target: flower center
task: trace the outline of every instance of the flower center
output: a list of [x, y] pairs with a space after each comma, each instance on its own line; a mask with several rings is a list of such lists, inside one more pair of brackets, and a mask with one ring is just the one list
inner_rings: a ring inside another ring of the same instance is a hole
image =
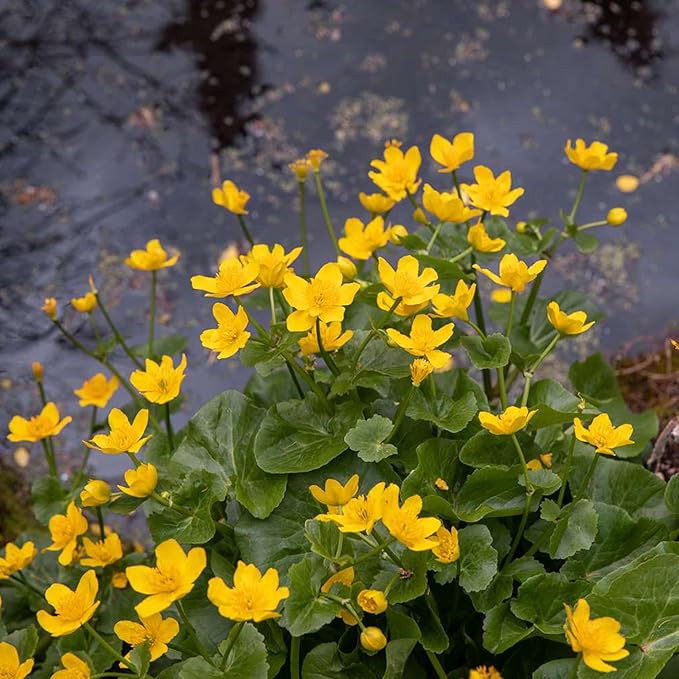
[[71, 593], [61, 601], [58, 606], [55, 607], [57, 615], [69, 621], [79, 620], [83, 613], [83, 606], [82, 597], [75, 593]]

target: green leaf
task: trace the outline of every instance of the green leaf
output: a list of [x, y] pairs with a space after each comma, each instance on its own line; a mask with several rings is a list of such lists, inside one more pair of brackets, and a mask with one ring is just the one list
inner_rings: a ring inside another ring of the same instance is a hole
[[254, 450], [258, 465], [265, 471], [273, 474], [296, 473], [317, 469], [327, 464], [347, 449], [344, 437], [362, 415], [360, 405], [354, 402], [338, 404], [333, 414], [327, 412], [314, 395], [307, 394], [304, 400], [294, 400], [278, 404], [269, 409], [261, 424], [255, 440]]
[[[469, 466], [479, 468], [490, 466], [501, 467], [507, 469], [519, 462], [516, 450], [510, 436], [495, 436], [483, 428], [467, 440], [460, 451], [460, 461]], [[535, 458], [542, 451], [534, 444], [532, 437], [520, 431], [517, 435], [523, 451], [526, 458]]]
[[545, 379], [537, 382], [531, 387], [527, 404], [530, 409], [537, 409], [537, 412], [530, 421], [530, 428], [536, 429], [552, 425], [572, 422], [574, 417], [582, 417], [578, 407], [580, 400], [553, 379]]
[[564, 679], [564, 677], [571, 677], [575, 663], [578, 662], [576, 658], [554, 660], [541, 665], [533, 674], [531, 679]]
[[143, 643], [139, 644], [133, 648], [130, 653], [130, 660], [139, 671], [138, 676], [142, 677], [147, 674], [151, 662], [150, 647], [150, 641], [147, 640]]
[[664, 496], [664, 500], [667, 507], [672, 513], [679, 514], [679, 475], [675, 475], [669, 481], [665, 489]]
[[33, 510], [37, 520], [41, 523], [46, 525], [51, 517], [55, 514], [60, 514], [64, 512], [66, 503], [67, 494], [61, 483], [57, 478], [50, 476], [42, 476], [33, 483], [31, 492], [32, 498]]
[[415, 599], [423, 595], [427, 588], [426, 574], [428, 557], [426, 552], [413, 552], [395, 542], [390, 549], [398, 556], [403, 568], [395, 564], [390, 560], [384, 560], [380, 562], [380, 569], [371, 586], [372, 588], [384, 590], [391, 584], [388, 599], [390, 604], [404, 603]]
[[390, 606], [387, 610], [387, 620], [389, 628], [389, 641], [385, 649], [386, 668], [382, 679], [401, 679], [404, 675], [406, 664], [412, 651], [422, 636], [416, 622], [407, 615]]
[[235, 391], [226, 391], [207, 402], [190, 420], [186, 429], [186, 435], [173, 456], [172, 462], [187, 469], [200, 469], [209, 473], [213, 480], [213, 489], [218, 498], [223, 499], [225, 495], [232, 495], [251, 513], [260, 518], [266, 517], [281, 501], [285, 492], [286, 479], [267, 474], [258, 467], [253, 448], [255, 433], [263, 426], [262, 419], [264, 411], [256, 406], [244, 395]]
[[[333, 561], [337, 552], [341, 540], [343, 544], [343, 547], [347, 547], [342, 539], [342, 535], [335, 524], [330, 522], [323, 522], [310, 519], [305, 522], [305, 535], [310, 544], [311, 550], [315, 553], [326, 559]], [[341, 553], [347, 552], [344, 548]]]
[[444, 393], [438, 393], [433, 396], [427, 391], [426, 395], [422, 389], [417, 389], [413, 395], [405, 415], [412, 419], [431, 422], [441, 429], [452, 433], [456, 433], [464, 429], [473, 418], [478, 409], [476, 396], [469, 391], [456, 401]]
[[488, 612], [484, 618], [483, 629], [483, 645], [490, 652], [494, 654], [502, 653], [521, 641], [531, 634], [531, 628], [513, 615], [510, 609], [509, 602], [503, 602]]
[[[248, 622], [244, 624], [239, 633], [237, 626], [233, 627], [228, 636], [220, 645], [219, 650], [222, 656], [233, 637], [238, 633], [234, 644], [229, 653], [224, 671], [220, 670], [219, 676], [231, 679], [262, 679], [267, 676], [269, 665], [267, 661], [267, 652], [264, 637], [253, 624]], [[195, 679], [203, 679], [201, 676]]]
[[311, 650], [304, 658], [302, 669], [302, 679], [377, 679], [377, 675], [370, 670], [360, 659], [348, 658], [346, 662], [339, 651], [337, 644], [333, 642], [320, 644]]
[[425, 500], [430, 496], [449, 499], [451, 491], [441, 491], [436, 488], [435, 481], [440, 478], [444, 480], [452, 490], [458, 465], [458, 458], [457, 454], [458, 442], [442, 438], [425, 439], [416, 449], [418, 463], [416, 468], [403, 480], [401, 487], [401, 495], [403, 499], [418, 494]]
[[[536, 469], [534, 470], [528, 470], [528, 478], [530, 483], [534, 489], [540, 490], [542, 494], [547, 495], [553, 493], [561, 487], [561, 478], [550, 469]], [[518, 479], [518, 483], [525, 488], [525, 479], [522, 474]]]
[[512, 596], [513, 590], [513, 581], [511, 576], [505, 573], [501, 572], [496, 574], [490, 584], [482, 590], [470, 593], [470, 598], [475, 609], [479, 612], [487, 613], [498, 605]]
[[581, 499], [574, 506], [570, 512], [563, 512], [557, 521], [551, 536], [549, 544], [549, 554], [551, 558], [564, 559], [571, 556], [577, 552], [589, 548], [593, 543], [597, 533], [598, 525], [598, 516], [593, 503], [586, 499]]
[[578, 392], [594, 398], [603, 400], [617, 398], [620, 394], [615, 374], [603, 354], [597, 353], [580, 362], [574, 362], [569, 371], [569, 378], [574, 388]]
[[290, 333], [286, 333], [277, 345], [273, 346], [256, 338], [252, 338], [242, 350], [239, 355], [242, 364], [247, 367], [254, 367], [258, 374], [266, 378], [285, 364], [285, 360], [281, 354], [295, 345], [300, 335]]
[[373, 415], [369, 420], [361, 420], [344, 436], [344, 441], [352, 450], [356, 451], [361, 459], [367, 462], [377, 462], [398, 452], [395, 446], [385, 442], [394, 427], [391, 420], [380, 415]]
[[35, 626], [32, 624], [25, 628], [14, 632], [6, 637], [3, 641], [13, 645], [16, 649], [22, 662], [33, 657], [36, 651], [38, 643], [38, 634]]
[[484, 339], [476, 335], [464, 336], [461, 338], [461, 342], [468, 354], [474, 366], [479, 369], [495, 368], [504, 367], [509, 361], [511, 353], [511, 345], [508, 339], [503, 335], [497, 333], [489, 335]]
[[486, 526], [480, 524], [463, 527], [459, 532], [460, 562], [460, 574], [459, 583], [466, 592], [474, 592], [482, 590], [488, 586], [497, 572], [498, 553], [492, 545], [492, 535]]
[[467, 479], [454, 500], [453, 507], [455, 513], [462, 520], [468, 522], [475, 522], [486, 516], [513, 516], [522, 514], [525, 503], [525, 491], [518, 483], [518, 477], [522, 473], [519, 464], [508, 469], [504, 467], [484, 467], [473, 472]]
[[250, 378], [244, 390], [245, 394], [250, 397], [256, 406], [266, 409], [277, 403], [290, 400], [298, 397], [298, 393], [293, 380], [289, 372], [286, 368], [280, 368], [265, 377], [256, 372]]

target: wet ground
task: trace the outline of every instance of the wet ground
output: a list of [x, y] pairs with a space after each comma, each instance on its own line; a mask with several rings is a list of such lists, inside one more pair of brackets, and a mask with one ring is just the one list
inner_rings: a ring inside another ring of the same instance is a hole
[[[510, 168], [527, 193], [513, 212], [517, 220], [533, 214], [555, 218], [572, 200], [578, 174], [564, 162], [562, 148], [567, 137], [602, 138], [622, 155], [615, 173], [594, 175], [580, 216], [595, 220], [616, 204], [626, 206], [631, 218], [621, 230], [604, 229], [604, 246], [594, 258], [567, 251], [556, 266], [567, 282], [595, 296], [610, 314], [593, 337], [611, 352], [638, 335], [662, 335], [679, 316], [677, 263], [679, 192], [679, 0], [636, 1], [526, 0], [251, 0], [247, 1], [149, 0], [4, 0], [0, 6], [0, 429], [5, 432], [10, 414], [37, 410], [29, 363], [39, 358], [46, 364], [49, 391], [64, 411], [76, 415], [68, 445], [75, 450], [86, 419], [69, 393], [96, 369], [62, 344], [39, 308], [46, 293], [63, 301], [84, 292], [92, 272], [126, 334], [142, 341], [148, 278], [121, 268], [121, 257], [156, 236], [183, 253], [179, 266], [161, 276], [161, 319], [190, 336], [187, 414], [214, 393], [245, 381], [235, 361], [210, 365], [196, 338], [210, 322], [210, 304], [190, 289], [189, 275], [211, 271], [221, 249], [240, 237], [236, 222], [210, 203], [209, 188], [217, 178], [234, 178], [253, 194], [250, 224], [261, 241], [295, 243], [297, 220], [291, 204], [295, 187], [285, 165], [310, 147], [322, 147], [332, 155], [327, 167], [330, 208], [337, 224], [357, 213], [356, 192], [371, 189], [365, 172], [387, 137], [427, 146], [431, 134], [473, 130], [477, 136], [477, 160], [498, 169]], [[316, 204], [310, 210], [313, 263], [319, 263], [332, 254]], [[623, 196], [615, 187], [615, 176], [630, 172], [643, 180], [637, 192]], [[67, 324], [87, 340], [89, 331], [67, 310]], [[104, 475], [121, 468], [117, 459], [100, 459]], [[436, 177], [429, 161], [424, 161], [425, 175]], [[0, 450], [11, 452], [3, 438]]]

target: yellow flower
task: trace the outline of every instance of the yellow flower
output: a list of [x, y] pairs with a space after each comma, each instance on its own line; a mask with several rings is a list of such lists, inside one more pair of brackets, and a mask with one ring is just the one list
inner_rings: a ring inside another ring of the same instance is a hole
[[[424, 300], [421, 304], [409, 305], [399, 302], [393, 310], [396, 315], [404, 317], [409, 317], [414, 315], [426, 308], [429, 302]], [[395, 301], [387, 292], [378, 292], [376, 299], [376, 303], [379, 308], [385, 311], [391, 310], [394, 305]]]
[[70, 565], [73, 561], [74, 554], [77, 547], [77, 538], [88, 530], [88, 523], [82, 512], [72, 500], [67, 507], [65, 515], [57, 514], [52, 516], [49, 521], [48, 526], [52, 540], [52, 544], [45, 549], [48, 551], [61, 551], [58, 560], [61, 565]]
[[408, 236], [408, 232], [405, 226], [397, 224], [388, 228], [388, 238], [391, 243], [396, 245], [400, 245], [402, 239]]
[[574, 418], [574, 432], [577, 439], [595, 447], [595, 452], [608, 455], [615, 455], [614, 449], [635, 443], [630, 438], [633, 432], [633, 428], [631, 424], [623, 424], [617, 427], [613, 425], [608, 414], [603, 413], [595, 416], [588, 429], [584, 426], [579, 418]]
[[91, 670], [88, 664], [73, 653], [69, 652], [61, 656], [61, 663], [65, 669], [58, 670], [51, 675], [50, 679], [90, 679], [91, 675]]
[[416, 316], [412, 324], [409, 336], [391, 328], [386, 331], [389, 338], [393, 343], [414, 356], [426, 358], [434, 368], [442, 368], [450, 359], [451, 355], [436, 348], [449, 340], [454, 331], [454, 323], [449, 323], [434, 331], [432, 327], [432, 319], [424, 313]]
[[474, 134], [470, 132], [463, 132], [458, 134], [450, 141], [437, 133], [433, 136], [430, 143], [430, 154], [433, 160], [443, 166], [438, 172], [447, 173], [455, 171], [464, 163], [474, 158]]
[[385, 594], [382, 590], [364, 589], [359, 592], [357, 599], [357, 603], [363, 611], [373, 614], [381, 614], [388, 608], [388, 602]]
[[44, 371], [43, 366], [39, 361], [34, 361], [31, 365], [32, 373], [34, 378], [37, 383], [42, 382]]
[[493, 173], [488, 167], [480, 165], [474, 168], [474, 174], [477, 184], [463, 184], [462, 188], [467, 194], [471, 202], [474, 206], [498, 216], [507, 217], [509, 213], [508, 207], [524, 194], [524, 188], [511, 189], [511, 172], [507, 170], [503, 172], [496, 178]]
[[45, 298], [43, 306], [41, 308], [42, 311], [45, 312], [52, 321], [56, 320], [57, 316], [57, 300], [53, 297]]
[[369, 164], [377, 170], [371, 171], [367, 174], [377, 186], [393, 200], [397, 202], [405, 198], [407, 194], [414, 194], [418, 189], [420, 182], [417, 177], [421, 162], [421, 155], [419, 149], [414, 145], [405, 153], [398, 147], [392, 145], [384, 149], [384, 160], [374, 160]]
[[113, 408], [108, 415], [108, 422], [110, 429], [110, 434], [98, 434], [88, 441], [84, 441], [85, 445], [106, 454], [137, 453], [152, 436], [144, 436], [148, 424], [149, 414], [148, 409], [141, 409], [136, 415], [131, 424], [126, 414], [117, 408]]
[[387, 640], [383, 632], [379, 628], [372, 626], [364, 628], [360, 635], [360, 643], [365, 650], [373, 652], [377, 652], [383, 649], [387, 645]]
[[109, 502], [111, 495], [111, 489], [108, 483], [102, 480], [90, 480], [84, 487], [80, 494], [81, 503], [85, 507], [95, 507], [103, 505]]
[[111, 533], [102, 540], [95, 542], [87, 538], [83, 539], [84, 548], [87, 558], [81, 558], [80, 562], [82, 565], [94, 568], [99, 567], [105, 567], [114, 563], [122, 558], [123, 554], [122, 545], [119, 536], [115, 533]]
[[328, 593], [334, 584], [339, 584], [350, 588], [355, 578], [355, 573], [354, 568], [350, 566], [335, 573], [327, 579], [321, 587], [321, 593]]
[[102, 373], [98, 373], [83, 382], [80, 388], [74, 390], [74, 394], [79, 397], [79, 406], [83, 407], [92, 406], [99, 408], [105, 408], [108, 403], [119, 387], [119, 381], [117, 377], [113, 376], [109, 379]]
[[274, 244], [270, 250], [266, 244], [255, 244], [247, 255], [241, 256], [241, 261], [245, 266], [249, 263], [255, 263], [259, 265], [259, 271], [256, 280], [263, 288], [281, 288], [285, 287], [284, 278], [287, 273], [293, 273], [291, 266], [301, 253], [303, 248], [298, 246], [286, 254], [282, 245]]
[[118, 572], [113, 574], [111, 581], [112, 586], [118, 589], [122, 589], [126, 588], [128, 584], [128, 580], [126, 574], [123, 572]]
[[418, 223], [426, 226], [430, 223], [426, 215], [422, 209], [418, 207], [413, 211], [412, 216], [413, 220]]
[[422, 509], [422, 498], [418, 495], [409, 496], [399, 508], [399, 487], [391, 483], [384, 492], [383, 497], [382, 522], [392, 536], [409, 549], [413, 551], [425, 551], [431, 549], [437, 545], [436, 540], [430, 537], [442, 526], [440, 520], [432, 517], [420, 518], [419, 514]]
[[36, 442], [59, 434], [63, 428], [71, 422], [72, 418], [68, 416], [60, 420], [60, 416], [57, 406], [52, 402], [48, 402], [43, 408], [39, 414], [28, 419], [16, 415], [12, 417], [9, 423], [9, 432], [7, 439], [13, 442], [19, 442], [23, 441], [32, 442]]
[[246, 345], [252, 333], [245, 330], [248, 324], [248, 317], [244, 308], [239, 306], [237, 313], [233, 313], [229, 307], [222, 303], [214, 303], [212, 310], [213, 315], [217, 323], [217, 327], [204, 330], [200, 336], [201, 344], [206, 348], [218, 352], [217, 359], [223, 359], [231, 357]]
[[358, 273], [357, 267], [352, 260], [346, 257], [342, 256], [338, 256], [336, 262], [339, 267], [341, 271], [343, 276], [343, 280], [347, 282], [354, 280]]
[[[320, 321], [321, 339], [323, 349], [328, 352], [337, 350], [346, 344], [353, 336], [353, 331], [349, 330], [342, 332], [342, 328], [341, 323], [337, 322], [327, 324]], [[320, 353], [316, 327], [314, 326], [305, 337], [301, 338], [298, 343], [301, 351], [306, 356]]]
[[339, 248], [345, 253], [355, 259], [368, 260], [376, 250], [385, 246], [389, 241], [389, 231], [384, 229], [384, 221], [381, 216], [377, 216], [365, 225], [359, 218], [350, 218], [345, 221], [344, 229], [346, 235], [338, 240]]
[[380, 482], [371, 489], [366, 496], [362, 495], [351, 499], [343, 506], [341, 514], [331, 513], [318, 515], [314, 518], [320, 521], [331, 521], [336, 523], [342, 533], [354, 533], [363, 532], [370, 534], [375, 524], [382, 516], [382, 497], [385, 486], [385, 482]]
[[434, 481], [434, 485], [438, 490], [443, 491], [448, 491], [449, 489], [449, 485], [443, 478], [439, 477]]
[[8, 642], [0, 642], [0, 676], [4, 679], [25, 679], [30, 673], [34, 664], [34, 659], [28, 659], [21, 664], [20, 659], [17, 649]]
[[354, 474], [344, 485], [335, 479], [327, 479], [323, 488], [317, 485], [310, 485], [309, 489], [312, 495], [319, 503], [327, 505], [328, 509], [330, 513], [339, 513], [341, 507], [347, 504], [358, 492], [359, 480], [358, 474]]
[[54, 608], [55, 614], [50, 614], [43, 610], [37, 611], [37, 621], [42, 628], [54, 637], [64, 636], [72, 633], [90, 620], [101, 602], [95, 600], [98, 592], [98, 581], [94, 570], [88, 570], [80, 579], [76, 589], [72, 590], [61, 583], [52, 584], [45, 592], [45, 599]]
[[239, 560], [233, 578], [233, 587], [227, 586], [223, 579], [216, 577], [211, 578], [208, 584], [207, 597], [218, 609], [221, 616], [237, 622], [248, 621], [260, 622], [264, 620], [281, 617], [276, 610], [281, 601], [289, 596], [289, 591], [287, 587], [279, 587], [279, 575], [276, 569], [270, 567], [263, 576], [255, 564], [247, 564]]
[[206, 292], [205, 297], [214, 298], [222, 298], [233, 295], [240, 296], [247, 294], [261, 286], [255, 280], [259, 274], [259, 265], [253, 261], [243, 262], [237, 258], [226, 259], [220, 263], [218, 272], [212, 277], [201, 275], [191, 276], [192, 288]]
[[176, 369], [173, 364], [173, 359], [167, 355], [162, 356], [160, 364], [150, 359], [145, 359], [145, 370], [135, 370], [130, 377], [131, 384], [151, 403], [164, 404], [174, 399], [179, 395], [182, 383], [185, 377], [184, 373], [187, 363], [186, 357], [183, 353], [181, 360]]
[[627, 212], [624, 208], [618, 207], [610, 209], [607, 215], [606, 220], [608, 224], [614, 227], [618, 227], [625, 223], [628, 217]]
[[617, 177], [616, 182], [616, 186], [618, 190], [624, 193], [631, 193], [637, 190], [640, 184], [639, 178], [633, 175], [625, 174]]
[[468, 229], [467, 238], [468, 242], [476, 251], [484, 253], [494, 253], [498, 252], [504, 248], [506, 244], [505, 240], [501, 238], [491, 238], [488, 234], [483, 223], [479, 222]]
[[231, 213], [238, 215], [248, 214], [246, 207], [251, 195], [244, 190], [240, 190], [238, 186], [230, 180], [223, 181], [222, 188], [216, 187], [212, 189], [212, 197], [213, 203], [224, 208]]
[[472, 304], [476, 289], [476, 282], [468, 286], [463, 280], [458, 280], [454, 295], [447, 295], [442, 293], [438, 294], [433, 298], [432, 303], [434, 310], [436, 316], [444, 318], [456, 318], [465, 321], [469, 321], [468, 308]]
[[524, 428], [537, 412], [537, 410], [529, 411], [528, 407], [522, 407], [510, 406], [496, 416], [489, 412], [479, 412], [479, 420], [482, 427], [491, 433], [498, 436], [514, 434]]
[[426, 267], [419, 275], [419, 264], [416, 258], [410, 255], [406, 255], [398, 260], [396, 270], [384, 259], [380, 257], [378, 261], [378, 271], [381, 282], [394, 300], [399, 298], [404, 305], [413, 306], [428, 302], [440, 291], [440, 285], [430, 285], [439, 278], [437, 273], [432, 267]]
[[578, 311], [568, 314], [562, 311], [557, 302], [553, 301], [547, 305], [547, 316], [550, 323], [561, 335], [577, 335], [585, 332], [595, 324], [595, 321], [586, 322], [588, 317], [584, 311]]
[[433, 372], [434, 367], [427, 359], [421, 358], [416, 358], [410, 365], [411, 381], [414, 387], [419, 387], [422, 382]]
[[468, 208], [460, 199], [457, 193], [447, 192], [440, 192], [436, 190], [429, 184], [425, 184], [423, 190], [423, 204], [425, 209], [436, 216], [440, 222], [451, 222], [462, 223], [480, 214], [480, 210]]
[[526, 234], [528, 231], [528, 226], [526, 222], [524, 221], [518, 221], [515, 228], [518, 234]]
[[13, 574], [20, 571], [31, 563], [37, 554], [37, 551], [33, 542], [28, 541], [20, 547], [12, 543], [7, 543], [5, 547], [5, 554], [4, 558], [0, 558], [0, 580], [8, 579]]
[[613, 152], [609, 153], [607, 145], [597, 141], [592, 142], [589, 146], [586, 146], [585, 141], [580, 138], [576, 140], [574, 149], [570, 139], [567, 142], [564, 150], [570, 162], [586, 171], [600, 170], [609, 171], [613, 169], [617, 162], [618, 154]]
[[[150, 660], [154, 661], [163, 655], [168, 651], [168, 644], [179, 632], [179, 623], [174, 618], [170, 617], [163, 619], [160, 612], [147, 617], [140, 617], [141, 624], [133, 621], [125, 620], [119, 621], [114, 626], [114, 632], [119, 639], [134, 648], [146, 642], [149, 644]], [[130, 652], [125, 657], [129, 658]]]
[[328, 156], [326, 152], [320, 149], [312, 149], [307, 152], [306, 158], [308, 162], [312, 168], [314, 172], [318, 172], [322, 163]]
[[294, 274], [286, 274], [285, 279], [286, 288], [282, 291], [285, 299], [295, 310], [287, 318], [287, 329], [292, 332], [304, 332], [314, 327], [317, 318], [326, 323], [340, 322], [344, 319], [345, 307], [351, 304], [360, 287], [359, 283], [349, 283], [343, 284], [343, 277], [340, 267], [335, 263], [327, 263], [321, 267], [315, 277], [308, 281]]
[[507, 288], [499, 288], [491, 291], [491, 300], [496, 303], [502, 304], [506, 304], [511, 302], [512, 294], [512, 290]]
[[124, 262], [129, 268], [148, 271], [153, 271], [174, 266], [180, 257], [179, 253], [172, 257], [168, 258], [166, 250], [162, 247], [158, 239], [154, 239], [147, 242], [146, 249], [133, 250]]
[[442, 563], [447, 564], [457, 561], [460, 555], [458, 532], [454, 526], [449, 530], [442, 526], [436, 532], [437, 545], [432, 548], [432, 552], [438, 561]]
[[499, 671], [493, 666], [488, 666], [482, 665], [470, 670], [468, 679], [503, 679]]
[[201, 547], [193, 547], [186, 555], [177, 540], [171, 539], [159, 544], [155, 549], [156, 566], [135, 565], [127, 567], [125, 572], [132, 588], [147, 597], [134, 607], [140, 618], [149, 617], [164, 610], [193, 590], [195, 582], [206, 567], [206, 551]]
[[132, 497], [143, 498], [150, 496], [153, 492], [157, 484], [158, 476], [156, 468], [152, 463], [140, 464], [137, 468], [127, 470], [124, 475], [125, 481], [128, 485], [127, 487], [118, 484], [118, 488], [124, 493]]
[[586, 666], [598, 672], [613, 672], [617, 669], [605, 661], [618, 661], [628, 656], [629, 652], [624, 648], [626, 640], [620, 632], [621, 625], [616, 619], [607, 616], [595, 619], [590, 618], [590, 607], [585, 599], [579, 599], [574, 610], [565, 604], [567, 620], [564, 630], [567, 639], [575, 653], [582, 653], [582, 658]]
[[293, 173], [297, 179], [298, 182], [302, 183], [307, 179], [308, 173], [311, 168], [309, 161], [305, 158], [301, 158], [303, 159], [298, 159], [288, 164], [288, 167]]
[[540, 454], [539, 457], [528, 461], [526, 465], [528, 469], [535, 470], [544, 469], [548, 469], [552, 467], [552, 453], [546, 453], [544, 454]]
[[520, 260], [512, 252], [504, 255], [500, 261], [498, 275], [488, 269], [480, 267], [478, 264], [474, 264], [473, 268], [488, 277], [495, 283], [501, 286], [509, 288], [515, 293], [519, 293], [523, 291], [528, 283], [532, 281], [543, 271], [547, 264], [547, 260], [540, 260], [529, 266], [524, 262]]
[[395, 206], [395, 201], [383, 194], [379, 193], [366, 194], [361, 191], [358, 195], [359, 200], [363, 208], [370, 213], [374, 215], [383, 214], [390, 211]]
[[95, 310], [97, 303], [96, 295], [92, 292], [87, 292], [84, 296], [77, 298], [71, 298], [71, 304], [79, 313], [90, 313]]

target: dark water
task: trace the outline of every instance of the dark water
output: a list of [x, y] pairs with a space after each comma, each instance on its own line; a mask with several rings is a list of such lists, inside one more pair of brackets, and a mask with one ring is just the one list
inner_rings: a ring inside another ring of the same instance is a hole
[[[679, 210], [679, 0], [596, 2], [565, 0], [559, 12], [548, 12], [542, 0], [252, 0], [248, 2], [172, 0], [6, 0], [0, 3], [0, 379], [0, 431], [13, 412], [34, 412], [37, 398], [30, 384], [30, 361], [40, 358], [47, 367], [49, 393], [84, 427], [85, 417], [69, 393], [97, 368], [63, 345], [39, 309], [45, 294], [55, 294], [62, 304], [85, 291], [87, 276], [92, 272], [126, 334], [142, 341], [148, 277], [121, 268], [119, 258], [155, 235], [183, 252], [180, 265], [161, 277], [160, 309], [165, 321], [189, 335], [189, 411], [217, 391], [242, 384], [246, 376], [229, 360], [210, 367], [196, 337], [210, 322], [210, 304], [190, 289], [189, 275], [210, 272], [222, 248], [240, 237], [235, 221], [210, 203], [209, 188], [218, 175], [235, 179], [252, 193], [250, 223], [257, 237], [268, 242], [295, 243], [297, 222], [291, 203], [295, 188], [285, 165], [310, 147], [322, 147], [332, 155], [327, 167], [330, 207], [338, 226], [357, 211], [356, 192], [371, 189], [366, 170], [387, 137], [427, 146], [431, 134], [473, 130], [477, 136], [477, 160], [499, 170], [510, 167], [526, 194], [512, 214], [518, 219], [534, 214], [557, 218], [559, 208], [570, 206], [578, 175], [563, 159], [564, 139], [579, 136], [607, 140], [622, 157], [615, 172], [593, 175], [580, 217], [595, 220], [615, 205], [625, 205], [631, 217], [623, 228], [601, 230], [605, 245], [593, 259], [567, 251], [557, 267], [566, 279], [598, 299], [610, 314], [596, 337], [610, 351], [638, 335], [660, 334], [678, 317], [677, 214]], [[313, 264], [332, 256], [315, 201], [310, 210]], [[639, 191], [625, 196], [615, 189], [614, 176], [628, 172], [643, 178]], [[87, 341], [90, 332], [67, 310], [67, 324]], [[102, 473], [119, 468], [117, 460], [105, 459]], [[425, 159], [423, 173], [436, 180], [431, 161]], [[77, 451], [76, 425], [69, 445]]]

